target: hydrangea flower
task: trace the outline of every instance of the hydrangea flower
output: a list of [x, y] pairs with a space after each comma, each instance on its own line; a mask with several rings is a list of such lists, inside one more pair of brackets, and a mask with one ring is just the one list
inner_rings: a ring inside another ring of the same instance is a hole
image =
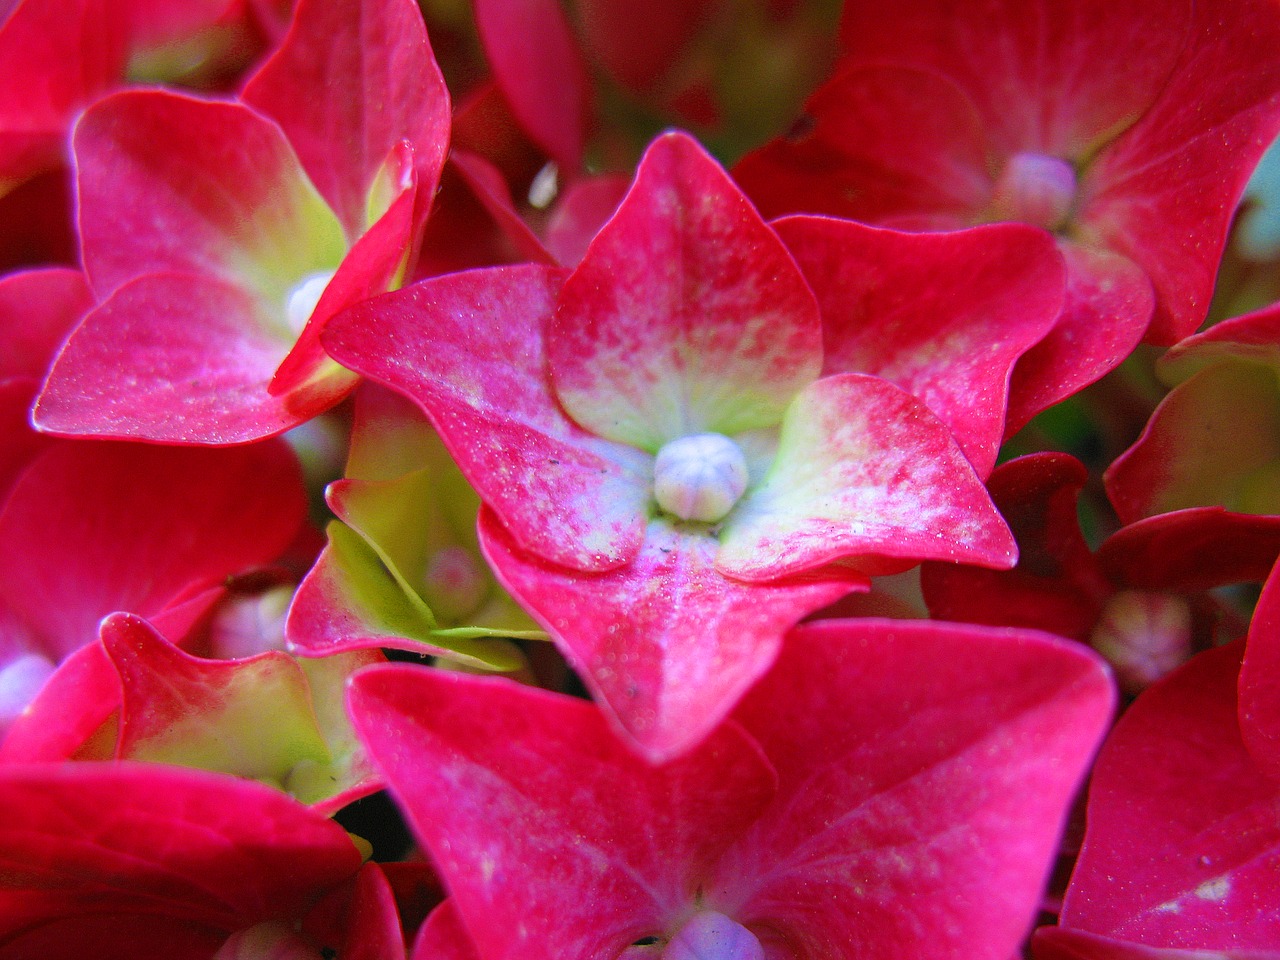
[[670, 757], [698, 743], [772, 660], [783, 631], [804, 615], [867, 581], [867, 573], [906, 568], [925, 557], [1009, 566], [1013, 540], [948, 429], [918, 400], [885, 380], [852, 372], [819, 378], [823, 357], [819, 309], [792, 258], [717, 164], [690, 137], [668, 133], [651, 146], [623, 203], [573, 272], [535, 265], [467, 272], [426, 281], [335, 317], [323, 341], [338, 362], [412, 396], [427, 413], [483, 502], [480, 541], [500, 579], [557, 641], [627, 734], [652, 758]]
[[83, 265], [100, 304], [87, 315], [58, 356], [36, 407], [35, 422], [43, 430], [67, 434], [205, 444], [239, 443], [279, 433], [323, 412], [351, 391], [357, 378], [324, 355], [318, 329], [337, 310], [400, 283], [437, 182], [448, 137], [449, 101], [416, 5], [410, 0], [358, 4], [304, 0], [281, 47], [248, 81], [237, 101], [204, 100], [162, 90], [125, 91], [96, 102], [76, 124], [73, 140]]
[[949, 0], [914, 0], [890, 5], [852, 0], [842, 10], [841, 39], [847, 51], [832, 78], [808, 102], [808, 122], [743, 160], [734, 172], [765, 213], [826, 213], [909, 229], [949, 229], [989, 221], [1020, 220], [1055, 234], [1070, 269], [1067, 304], [1054, 331], [1019, 363], [1009, 410], [1013, 428], [1116, 367], [1142, 339], [1168, 345], [1192, 333], [1205, 317], [1233, 212], [1255, 165], [1280, 128], [1279, 21], [1267, 0], [1151, 0], [1121, 4], [1098, 0], [1064, 3], [1026, 3], [1016, 0], [957, 5]]

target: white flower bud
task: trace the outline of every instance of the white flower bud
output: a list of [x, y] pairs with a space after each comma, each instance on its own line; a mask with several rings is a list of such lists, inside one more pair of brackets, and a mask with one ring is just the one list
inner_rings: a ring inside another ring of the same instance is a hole
[[729, 513], [745, 491], [749, 477], [747, 463], [741, 450], [735, 442], [720, 434], [709, 433], [682, 437], [667, 443], [658, 453], [654, 468], [654, 493], [660, 509], [683, 520], [713, 523], [723, 519]]
[[300, 334], [305, 327], [333, 277], [334, 272], [317, 272], [304, 277], [290, 290], [286, 304], [286, 320], [289, 327], [295, 334]]
[[1073, 167], [1066, 161], [1056, 157], [1034, 153], [1018, 153], [1010, 158], [997, 182], [992, 203], [992, 213], [998, 219], [1024, 222], [1053, 231], [1062, 227], [1069, 219], [1077, 188], [1077, 179]]
[[702, 911], [692, 917], [668, 943], [661, 956], [661, 960], [764, 960], [765, 954], [759, 941], [749, 930], [723, 914], [715, 911]]

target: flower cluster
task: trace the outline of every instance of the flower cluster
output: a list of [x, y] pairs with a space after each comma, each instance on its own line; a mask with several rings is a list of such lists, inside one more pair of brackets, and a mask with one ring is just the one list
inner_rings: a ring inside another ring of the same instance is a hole
[[1280, 3], [1275, 0], [990, 0], [659, 0], [644, 8], [602, 0], [0, 0], [0, 609], [0, 960], [508, 960], [1011, 960], [1280, 958], [1280, 434], [1280, 186], [1264, 153], [1280, 132]]

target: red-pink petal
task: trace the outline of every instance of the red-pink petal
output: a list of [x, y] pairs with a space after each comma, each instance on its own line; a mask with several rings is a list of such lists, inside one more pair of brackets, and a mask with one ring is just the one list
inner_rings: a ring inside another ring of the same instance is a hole
[[1034, 918], [1070, 802], [1109, 720], [1115, 694], [1101, 661], [1086, 650], [1044, 634], [926, 622], [851, 619], [802, 627], [789, 636], [777, 664], [745, 698], [734, 715], [758, 741], [779, 772], [779, 797], [719, 864], [705, 896], [741, 923], [766, 927], [798, 956], [855, 956], [869, 960], [929, 957], [938, 960], [1008, 960]]
[[384, 874], [377, 864], [370, 862], [363, 867], [357, 877], [351, 908], [351, 920], [347, 925], [346, 936], [342, 955], [353, 960], [405, 960], [405, 944], [393, 892]]
[[306, 510], [297, 462], [287, 447], [274, 443], [217, 451], [164, 448], [140, 445], [67, 443], [52, 447], [24, 472], [0, 515], [0, 599], [19, 611], [40, 636], [46, 653], [58, 660], [96, 638], [98, 621], [108, 613], [124, 609], [149, 618], [231, 576], [273, 561], [295, 537]]
[[[254, 291], [281, 324], [290, 288], [315, 270], [336, 268], [347, 246], [336, 219], [309, 181], [281, 130], [268, 119], [239, 103], [200, 100], [166, 91], [125, 91], [98, 102], [81, 117], [74, 134], [80, 228], [85, 269], [95, 292], [102, 298], [129, 279], [150, 272], [170, 270], [209, 274]], [[276, 327], [275, 335], [290, 343], [293, 335]]]
[[1280, 387], [1271, 368], [1248, 362], [1225, 362], [1202, 370], [1168, 394], [1154, 412], [1142, 435], [1104, 474], [1108, 495], [1122, 522], [1129, 523], [1166, 512], [1201, 506], [1221, 506], [1233, 511], [1268, 515], [1280, 513], [1280, 503], [1272, 482], [1280, 459]]
[[545, 230], [546, 247], [562, 265], [574, 266], [580, 262], [594, 236], [612, 216], [629, 188], [629, 181], [621, 175], [604, 174], [578, 180], [567, 186], [552, 211]]
[[86, 316], [59, 355], [37, 404], [34, 419], [47, 432], [121, 439], [140, 438], [180, 444], [238, 444], [278, 434], [315, 416], [337, 403], [355, 385], [355, 376], [334, 366], [332, 373], [275, 396], [268, 389], [288, 347], [266, 333], [257, 301], [239, 287], [207, 275], [157, 273], [129, 282]]
[[1280, 553], [1280, 517], [1233, 513], [1216, 506], [1180, 510], [1140, 520], [1121, 528], [1100, 546], [1097, 556], [1100, 566], [1115, 582], [1131, 587], [1188, 593], [1206, 591], [1226, 584], [1265, 580]]
[[464, 927], [452, 900], [447, 900], [433, 910], [421, 927], [410, 955], [410, 960], [481, 960]]
[[541, 241], [517, 211], [508, 185], [498, 167], [479, 154], [456, 148], [450, 154], [451, 163], [523, 260], [554, 265], [562, 262], [553, 257]]
[[1280, 795], [1276, 782], [1264, 774], [1241, 742], [1236, 693], [1240, 644], [1205, 652], [1146, 691], [1122, 717], [1100, 755], [1090, 785], [1087, 834], [1061, 913], [1061, 926], [1154, 947], [1244, 952], [1271, 950], [1280, 942], [1280, 918], [1275, 873], [1280, 851], [1280, 827], [1274, 814]]
[[[0, 744], [0, 760], [9, 763], [64, 761], [80, 755], [89, 738], [100, 730], [118, 708], [121, 697], [120, 679], [100, 643], [92, 643], [82, 647], [67, 657], [17, 718]], [[110, 759], [113, 743], [109, 743], [95, 759]]]
[[10, 377], [44, 378], [59, 347], [81, 317], [93, 303], [83, 274], [79, 270], [51, 267], [13, 273], [0, 278], [0, 380]]
[[1205, 331], [1181, 341], [1160, 358], [1159, 367], [1162, 376], [1183, 378], [1207, 366], [1224, 359], [1245, 360], [1280, 368], [1280, 305], [1272, 305], [1245, 315], [1231, 318], [1215, 324]]
[[1260, 768], [1274, 780], [1280, 780], [1280, 578], [1273, 573], [1268, 579], [1258, 600], [1250, 628], [1239, 680], [1239, 718], [1243, 742]]
[[594, 705], [507, 682], [400, 665], [363, 672], [354, 682], [349, 703], [359, 731], [451, 891], [452, 901], [479, 955], [578, 958], [615, 956], [637, 939], [658, 934], [689, 911], [695, 888], [722, 852], [767, 805], [774, 787], [773, 771], [753, 743], [731, 724], [722, 728], [686, 757], [657, 768], [634, 756], [614, 735]]
[[851, 571], [824, 580], [747, 584], [727, 578], [715, 569], [716, 542], [709, 535], [683, 532], [662, 521], [651, 521], [642, 550], [628, 565], [594, 575], [558, 568], [520, 550], [490, 512], [481, 511], [481, 544], [500, 581], [550, 633], [609, 715], [640, 751], [656, 763], [689, 751], [708, 734], [774, 660], [784, 631], [807, 614], [868, 582]]
[[63, 161], [63, 140], [74, 113], [118, 82], [123, 73], [126, 57], [126, 25], [109, 0], [28, 0], [17, 4], [7, 19], [0, 15], [0, 73], [7, 81], [0, 88], [0, 195], [34, 174], [60, 166]]
[[558, 269], [532, 266], [473, 271], [429, 280], [352, 309], [332, 321], [323, 337], [326, 348], [341, 363], [412, 397], [432, 420], [465, 475], [523, 547], [557, 563], [583, 570], [609, 569], [625, 562], [640, 549], [649, 497], [649, 459], [644, 453], [594, 438], [568, 419], [552, 397], [546, 375], [544, 334], [564, 273]]
[[980, 477], [990, 473], [1004, 430], [1004, 415], [1012, 364], [1051, 329], [1061, 308], [1066, 275], [1050, 235], [1021, 225], [1004, 224], [947, 234], [911, 234], [879, 230], [849, 221], [814, 217], [791, 217], [773, 225], [801, 267], [823, 310], [824, 374], [848, 372], [871, 374], [886, 379], [922, 400], [949, 428]]
[[788, 408], [772, 467], [726, 519], [715, 559], [716, 569], [738, 579], [758, 582], [813, 569], [836, 560], [875, 572], [886, 557], [909, 561], [940, 559], [998, 567], [1011, 567], [1017, 557], [1014, 539], [947, 429], [919, 401], [884, 379], [856, 374], [836, 374], [815, 382]]
[[532, 140], [570, 173], [578, 169], [587, 130], [590, 90], [587, 68], [562, 6], [555, 0], [475, 0], [476, 25], [496, 81], [508, 101], [515, 116]]
[[642, 159], [632, 188], [613, 217], [602, 229], [563, 288], [547, 338], [547, 356], [557, 398], [575, 421], [599, 436], [654, 452], [672, 438], [707, 432], [729, 434], [777, 424], [792, 397], [817, 375], [821, 362], [821, 331], [816, 302], [789, 254], [718, 164], [690, 137], [673, 132], [656, 139]]
[[1061, 240], [1059, 247], [1067, 267], [1067, 287], [1062, 313], [1046, 337], [1026, 353], [1015, 366], [1011, 383], [1006, 435], [1011, 435], [1042, 410], [1079, 391], [1119, 365], [1140, 341], [1153, 309], [1154, 297], [1149, 279], [1136, 264], [1120, 254]]
[[580, 13], [583, 35], [590, 49], [607, 71], [636, 93], [650, 94], [675, 64], [685, 48], [714, 17], [718, 8], [715, 0], [653, 0], [644, 17], [633, 16], [634, 9], [627, 0], [577, 0], [575, 7]]
[[351, 243], [368, 227], [368, 195], [376, 173], [399, 142], [406, 139], [413, 146], [419, 183], [427, 201], [434, 195], [448, 143], [450, 116], [449, 95], [433, 55], [418, 5], [410, 0], [345, 1], [305, 0], [297, 4], [291, 28], [275, 53], [244, 86], [243, 100], [280, 123], [312, 181], [341, 220]]
[[305, 388], [309, 381], [330, 378], [336, 383], [345, 378], [321, 346], [320, 335], [327, 321], [343, 309], [396, 287], [402, 282], [415, 241], [414, 209], [420, 198], [420, 184], [413, 169], [414, 152], [407, 142], [400, 142], [388, 159], [387, 175], [395, 192], [388, 208], [351, 247], [329, 280], [296, 342], [278, 368], [268, 388], [272, 394], [279, 395]]
[[972, 222], [976, 213], [987, 206], [994, 188], [983, 126], [973, 103], [955, 83], [935, 70], [875, 64], [845, 68], [815, 93], [806, 105], [806, 116], [795, 133], [773, 141], [742, 159], [733, 172], [747, 193], [768, 217], [797, 212], [826, 214], [914, 229], [929, 228], [954, 229]]
[[[1078, 219], [1083, 235], [1132, 259], [1150, 276], [1158, 300], [1147, 339], [1168, 345], [1192, 333], [1205, 319], [1218, 265], [1236, 204], [1259, 158], [1280, 129], [1280, 69], [1274, 53], [1280, 43], [1280, 22], [1271, 3], [1230, 0], [1198, 0], [1193, 9], [1191, 28], [1178, 61], [1154, 105], [1099, 156], [1082, 185], [1082, 208]], [[1127, 61], [1130, 53], [1111, 36], [1101, 40], [1122, 53], [1120, 61]], [[1156, 16], [1168, 15], [1165, 3], [1149, 5]]]
[[1038, 930], [1033, 940], [1035, 960], [1278, 960], [1280, 951], [1263, 950], [1223, 951], [1180, 950], [1147, 946], [1060, 927], [1051, 927]]
[[36, 392], [36, 382], [24, 379], [15, 379], [0, 382], [0, 504], [2, 504], [11, 485], [23, 469], [40, 451], [53, 442], [51, 438], [42, 436], [32, 429], [30, 422], [30, 411]]
[[330, 758], [315, 721], [307, 679], [297, 661], [279, 650], [237, 660], [208, 660], [185, 653], [168, 642], [143, 619], [122, 613], [106, 617], [101, 628], [102, 643], [120, 676], [123, 694], [116, 757], [195, 767], [262, 781], [281, 789], [289, 789], [287, 778], [296, 764], [326, 765]]
[[1103, 574], [1081, 532], [1077, 508], [1079, 494], [1089, 477], [1083, 464], [1066, 454], [1041, 453], [1020, 457], [996, 468], [987, 483], [994, 503], [1007, 520], [1018, 543], [1018, 564], [1011, 570], [998, 571], [945, 563], [925, 563], [921, 569], [921, 588], [932, 618], [990, 625], [1034, 628], [1081, 640], [1087, 639], [1114, 587]]
[[1081, 0], [1068, 4], [998, 0], [981, 7], [959, 7], [947, 0], [908, 0], [891, 6], [868, 3], [847, 4], [842, 15], [841, 38], [854, 62], [891, 61], [939, 71], [953, 80], [972, 97], [997, 153], [1007, 155], [1024, 149], [1080, 160], [1139, 116], [1155, 98], [1173, 68], [1188, 30], [1190, 0], [1158, 0], [1120, 5], [1104, 0]]
[[32, 927], [65, 925], [66, 942], [78, 948], [58, 957], [84, 957], [90, 945], [84, 938], [87, 917], [113, 917], [136, 942], [152, 941], [148, 955], [165, 955], [162, 937], [170, 931], [164, 920], [179, 921], [193, 931], [221, 931], [223, 936], [263, 920], [299, 917], [317, 896], [356, 873], [361, 857], [342, 828], [275, 790], [233, 778], [156, 765], [76, 763], [0, 767], [0, 805], [7, 813], [0, 827], [0, 866], [7, 880], [0, 896], [0, 941]]

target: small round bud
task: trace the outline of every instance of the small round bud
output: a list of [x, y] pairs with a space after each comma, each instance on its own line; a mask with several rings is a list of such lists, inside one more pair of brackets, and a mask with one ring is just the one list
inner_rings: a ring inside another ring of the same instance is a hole
[[317, 272], [304, 277], [290, 290], [286, 303], [286, 320], [290, 329], [296, 334], [300, 334], [305, 327], [333, 277], [334, 272]]
[[447, 546], [438, 550], [428, 559], [423, 576], [422, 596], [437, 617], [446, 622], [460, 621], [478, 610], [489, 593], [490, 577], [478, 559], [463, 547]]
[[1029, 152], [1014, 154], [1008, 161], [997, 182], [990, 210], [996, 219], [1022, 222], [1053, 231], [1063, 226], [1069, 218], [1076, 194], [1077, 180], [1074, 169], [1067, 161], [1052, 156]]
[[1135, 695], [1188, 660], [1192, 654], [1192, 612], [1185, 598], [1177, 595], [1133, 590], [1119, 591], [1108, 600], [1090, 636], [1090, 642], [1111, 664], [1121, 688]]
[[0, 669], [0, 736], [2, 736], [12, 722], [17, 719], [42, 688], [55, 669], [55, 663], [39, 653], [26, 653], [13, 660]]
[[658, 453], [654, 468], [654, 490], [657, 503], [662, 510], [683, 520], [714, 523], [722, 519], [729, 513], [745, 491], [750, 477], [743, 452], [734, 441], [720, 434], [709, 433], [682, 437], [667, 443]]
[[714, 911], [702, 911], [692, 917], [668, 943], [661, 956], [661, 960], [764, 960], [765, 955], [759, 940], [745, 927], [721, 913]]
[[231, 597], [216, 608], [209, 623], [209, 654], [212, 658], [228, 660], [251, 657], [267, 651], [286, 649], [285, 624], [288, 608], [294, 592], [293, 587], [281, 585], [271, 588], [258, 594]]
[[320, 952], [308, 943], [286, 923], [279, 921], [266, 921], [233, 934], [221, 947], [211, 960], [318, 960], [321, 956]]

